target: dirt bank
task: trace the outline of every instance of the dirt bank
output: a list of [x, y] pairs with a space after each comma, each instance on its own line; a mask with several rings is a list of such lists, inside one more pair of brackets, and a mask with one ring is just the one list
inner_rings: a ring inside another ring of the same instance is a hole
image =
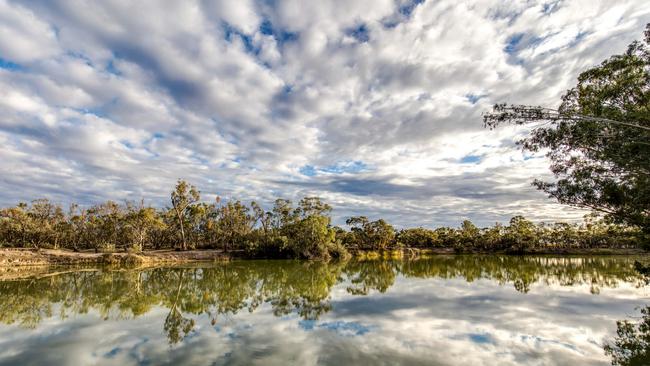
[[126, 253], [122, 252], [114, 253], [77, 252], [65, 250], [56, 250], [48, 249], [34, 250], [12, 249], [0, 249], [0, 267], [67, 265], [145, 265], [163, 263], [179, 263], [205, 261], [220, 261], [227, 260], [232, 257], [220, 250], [207, 250], [177, 251], [163, 250], [138, 253]]

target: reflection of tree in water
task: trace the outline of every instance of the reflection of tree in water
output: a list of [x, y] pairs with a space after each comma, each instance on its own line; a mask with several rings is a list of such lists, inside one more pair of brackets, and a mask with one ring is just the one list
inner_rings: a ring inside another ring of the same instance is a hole
[[612, 357], [612, 365], [629, 366], [645, 366], [650, 365], [650, 306], [641, 309], [642, 317], [639, 322], [635, 324], [627, 320], [617, 321], [617, 335], [612, 343], [607, 343], [604, 347], [605, 353]]
[[275, 261], [256, 261], [226, 263], [207, 268], [161, 268], [138, 270], [104, 271], [95, 270], [71, 272], [43, 278], [0, 282], [0, 322], [9, 324], [18, 323], [26, 327], [35, 327], [44, 319], [54, 316], [57, 309], [61, 320], [72, 314], [84, 314], [92, 310], [97, 311], [103, 319], [124, 319], [136, 317], [145, 313], [155, 306], [162, 306], [170, 310], [163, 325], [171, 344], [177, 343], [192, 331], [196, 320], [187, 314], [206, 314], [215, 324], [219, 315], [234, 314], [244, 309], [252, 312], [262, 303], [269, 303], [277, 316], [294, 312], [306, 319], [315, 319], [331, 309], [329, 297], [331, 288], [339, 281], [342, 264], [329, 264], [321, 262]]
[[172, 303], [168, 314], [165, 319], [164, 326], [164, 330], [171, 345], [179, 342], [193, 330], [196, 320], [184, 317], [178, 307], [181, 293], [183, 288], [183, 284], [185, 269], [182, 269], [177, 272], [178, 276], [178, 281], [176, 295]]
[[[612, 365], [629, 366], [645, 366], [650, 365], [650, 306], [641, 309], [642, 318], [636, 324], [627, 320], [620, 320], [616, 322], [617, 328], [617, 334], [612, 343], [606, 343], [604, 346], [605, 353], [612, 357]], [[645, 284], [650, 283], [650, 266], [646, 266], [637, 261], [634, 264], [635, 270], [643, 276]]]
[[512, 284], [517, 291], [528, 292], [532, 283], [541, 283], [566, 285], [589, 284], [593, 288], [612, 287], [623, 281], [643, 284], [641, 276], [633, 270], [633, 260], [624, 258], [570, 258], [483, 256], [440, 256], [434, 258], [409, 261], [375, 261], [339, 263], [284, 261], [237, 261], [210, 266], [206, 268], [180, 267], [114, 271], [100, 270], [75, 271], [39, 278], [0, 282], [0, 322], [35, 328], [43, 319], [58, 316], [63, 319], [70, 315], [97, 312], [103, 319], [129, 319], [146, 313], [158, 305], [170, 309], [163, 326], [171, 344], [179, 342], [193, 329], [197, 315], [206, 315], [215, 324], [220, 316], [228, 316], [244, 310], [252, 312], [264, 303], [269, 305], [275, 315], [279, 316], [295, 313], [304, 319], [316, 319], [331, 310], [330, 293], [333, 286], [344, 281], [348, 284], [346, 290], [353, 295], [366, 295], [373, 291], [386, 292], [393, 285], [398, 275], [416, 278], [462, 278], [469, 282], [487, 278], [502, 284]]
[[352, 285], [346, 288], [347, 292], [356, 295], [367, 295], [370, 290], [376, 290], [383, 293], [394, 284], [397, 273], [397, 266], [398, 262], [390, 261], [363, 261], [359, 262], [352, 262], [343, 270], [347, 274]]
[[331, 310], [330, 298], [329, 294], [331, 289], [339, 280], [339, 275], [341, 271], [341, 264], [330, 264], [322, 262], [306, 262], [297, 267], [289, 267], [287, 271], [269, 273], [270, 277], [265, 277], [261, 290], [261, 294], [272, 307], [275, 315], [279, 316], [288, 314], [295, 311], [304, 319], [316, 319], [321, 315]]
[[592, 293], [598, 293], [601, 287], [615, 287], [621, 282], [632, 282], [640, 285], [640, 276], [632, 268], [633, 260], [628, 258], [594, 257], [565, 257], [561, 258], [541, 257], [456, 255], [452, 256], [441, 256], [428, 260], [410, 261], [404, 262], [398, 269], [404, 276], [421, 278], [436, 277], [447, 279], [452, 278], [464, 278], [468, 283], [480, 279], [487, 279], [495, 281], [501, 285], [511, 283], [518, 292], [526, 293], [530, 290], [530, 286], [535, 283], [540, 283], [548, 285], [554, 284], [564, 286], [571, 286], [583, 284], [590, 285]]

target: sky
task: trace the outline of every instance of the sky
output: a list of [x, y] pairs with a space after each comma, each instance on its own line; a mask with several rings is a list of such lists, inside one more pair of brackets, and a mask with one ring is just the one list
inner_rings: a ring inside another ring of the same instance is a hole
[[65, 205], [74, 201], [86, 205], [108, 200], [140, 200], [163, 208], [176, 181], [182, 177], [198, 187], [204, 199], [256, 200], [268, 208], [277, 197], [299, 200], [303, 196], [319, 196], [332, 205], [335, 224], [354, 214], [386, 219], [397, 226], [457, 226], [464, 218], [485, 226], [520, 214], [536, 221], [577, 220], [586, 212], [558, 205], [529, 184], [535, 178], [552, 180], [545, 156], [521, 152], [514, 143], [526, 133], [524, 128], [506, 127], [491, 131], [484, 129], [481, 114], [498, 101], [556, 107], [562, 94], [576, 83], [577, 75], [640, 38], [650, 15], [650, 3], [642, 0], [504, 1], [387, 0], [355, 1], [240, 0], [234, 1], [0, 1], [0, 206], [44, 197]]

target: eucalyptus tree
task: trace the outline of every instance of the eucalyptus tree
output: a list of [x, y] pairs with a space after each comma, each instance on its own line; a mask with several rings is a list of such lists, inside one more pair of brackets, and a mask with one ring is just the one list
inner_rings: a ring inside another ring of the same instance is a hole
[[32, 202], [28, 209], [28, 215], [33, 223], [32, 236], [32, 242], [36, 245], [47, 245], [56, 248], [60, 245], [61, 233], [61, 226], [64, 221], [64, 216], [62, 208], [47, 199], [37, 199]]
[[232, 245], [239, 248], [243, 246], [248, 236], [252, 231], [254, 227], [256, 219], [255, 215], [250, 214], [250, 208], [238, 201], [231, 201], [216, 208], [217, 224], [219, 236], [219, 241], [223, 249], [226, 253]]
[[2, 240], [6, 245], [26, 247], [30, 243], [29, 236], [32, 227], [30, 218], [27, 212], [27, 204], [21, 201], [19, 204], [13, 207], [5, 208], [0, 211], [0, 221], [2, 232]]
[[296, 222], [297, 216], [290, 200], [284, 199], [276, 199], [272, 211], [272, 216], [273, 218], [272, 223], [275, 228], [280, 228], [287, 225]]
[[123, 209], [118, 203], [109, 200], [101, 204], [95, 205], [89, 208], [86, 212], [87, 214], [86, 229], [89, 234], [86, 239], [91, 243], [95, 251], [104, 250], [112, 250], [123, 243], [125, 236], [123, 223], [125, 213]]
[[283, 226], [281, 231], [288, 237], [290, 247], [297, 257], [302, 258], [309, 259], [330, 258], [330, 248], [335, 245], [336, 233], [334, 229], [330, 227], [331, 219], [329, 215], [332, 207], [325, 203], [319, 197], [305, 197], [299, 202], [298, 206], [290, 216], [293, 222]]
[[156, 211], [153, 207], [145, 207], [143, 201], [141, 201], [138, 206], [132, 202], [127, 202], [126, 214], [124, 218], [125, 226], [132, 249], [137, 251], [141, 251], [151, 242], [152, 234], [155, 231], [164, 229], [165, 227], [164, 223]]
[[439, 244], [439, 239], [437, 233], [433, 230], [420, 227], [416, 228], [409, 228], [400, 230], [396, 235], [396, 239], [397, 243], [404, 247], [411, 248], [416, 248], [420, 247], [427, 248], [433, 248]]
[[462, 246], [474, 246], [479, 241], [480, 237], [480, 229], [469, 220], [464, 220], [461, 224], [459, 231], [459, 244]]
[[346, 220], [346, 224], [351, 227], [351, 243], [360, 247], [378, 250], [385, 249], [395, 241], [395, 231], [393, 227], [384, 220], [380, 219], [375, 221], [370, 221], [366, 216], [357, 216], [355, 217], [351, 217]]
[[509, 225], [505, 229], [505, 234], [503, 238], [510, 251], [521, 253], [535, 246], [538, 238], [535, 224], [521, 216], [516, 216], [511, 219]]
[[253, 201], [250, 205], [254, 221], [254, 225], [259, 224], [261, 230], [264, 236], [267, 236], [272, 228], [273, 212], [265, 211], [257, 202]]
[[504, 123], [535, 124], [530, 136], [518, 142], [523, 149], [531, 152], [546, 151], [551, 164], [550, 168], [557, 178], [556, 182], [533, 181], [534, 185], [562, 203], [602, 212], [615, 221], [640, 227], [650, 235], [650, 24], [647, 24], [643, 41], [634, 41], [623, 54], [613, 56], [579, 75], [577, 84], [564, 95], [558, 109], [550, 109], [534, 106], [497, 104], [492, 112], [484, 115], [484, 125], [492, 128]]
[[192, 185], [183, 180], [179, 179], [175, 187], [174, 191], [172, 191], [171, 196], [172, 207], [180, 229], [181, 237], [181, 250], [187, 250], [188, 248], [185, 230], [185, 223], [186, 217], [194, 204], [198, 202], [200, 198], [200, 192]]

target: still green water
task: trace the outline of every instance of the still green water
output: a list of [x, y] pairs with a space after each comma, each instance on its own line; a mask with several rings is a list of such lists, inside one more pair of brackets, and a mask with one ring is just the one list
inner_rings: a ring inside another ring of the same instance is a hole
[[42, 273], [25, 279], [0, 282], [0, 364], [25, 365], [157, 365], [161, 364], [234, 365], [349, 365], [413, 364], [442, 365], [602, 365], [610, 363], [601, 346], [615, 334], [617, 320], [638, 314], [637, 307], [648, 304], [649, 289], [633, 268], [634, 257], [574, 257], [441, 256], [411, 261], [376, 261], [336, 263], [285, 261], [235, 261], [230, 263], [133, 270], [85, 269], [77, 271]]

